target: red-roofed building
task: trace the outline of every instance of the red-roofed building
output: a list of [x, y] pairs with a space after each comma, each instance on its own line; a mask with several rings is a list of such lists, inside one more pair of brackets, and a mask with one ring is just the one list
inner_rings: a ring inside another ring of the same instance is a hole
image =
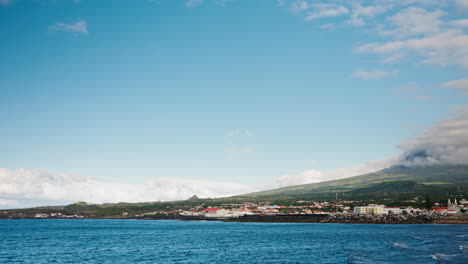
[[432, 209], [432, 211], [443, 213], [446, 213], [448, 209], [448, 207], [438, 207], [440, 208]]
[[219, 210], [221, 210], [221, 208], [207, 208], [202, 211], [207, 212], [215, 212]]
[[226, 217], [229, 211], [225, 209], [219, 208], [206, 208], [200, 213], [206, 217]]

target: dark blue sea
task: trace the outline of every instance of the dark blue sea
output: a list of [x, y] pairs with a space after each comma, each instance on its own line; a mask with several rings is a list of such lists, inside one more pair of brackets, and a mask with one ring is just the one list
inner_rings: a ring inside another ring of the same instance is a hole
[[232, 223], [201, 221], [86, 220], [0, 220], [0, 263], [406, 263], [468, 263], [468, 226], [458, 225], [375, 225], [353, 224], [287, 224], [265, 223]]

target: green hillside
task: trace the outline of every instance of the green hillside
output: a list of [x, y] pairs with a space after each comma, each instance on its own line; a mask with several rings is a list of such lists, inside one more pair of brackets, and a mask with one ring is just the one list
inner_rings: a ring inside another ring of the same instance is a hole
[[[393, 199], [397, 194], [402, 193], [409, 186], [401, 186], [402, 182], [413, 182], [415, 185], [406, 193], [414, 195], [424, 193], [429, 191], [435, 194], [447, 194], [447, 192], [454, 191], [457, 193], [464, 194], [468, 186], [468, 166], [447, 166], [415, 167], [409, 168], [407, 167], [395, 166], [390, 168], [376, 172], [358, 176], [337, 180], [293, 186], [253, 193], [237, 196], [237, 198], [252, 199], [262, 199], [275, 197], [284, 199], [298, 197], [308, 197], [313, 198], [328, 197], [336, 193], [347, 194], [344, 196], [354, 197], [367, 196], [378, 193], [382, 193], [379, 189], [375, 189], [376, 185], [387, 182], [398, 182], [392, 187], [399, 187], [390, 193]], [[382, 188], [393, 185], [378, 185]]]

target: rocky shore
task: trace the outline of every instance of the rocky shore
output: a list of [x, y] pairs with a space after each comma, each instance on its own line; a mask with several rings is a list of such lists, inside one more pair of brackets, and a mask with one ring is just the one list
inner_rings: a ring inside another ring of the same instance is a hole
[[[339, 214], [320, 214], [292, 215], [285, 214], [275, 215], [247, 215], [239, 217], [215, 217], [195, 216], [173, 215], [167, 215], [135, 217], [82, 217], [78, 219], [114, 219], [161, 220], [197, 221], [213, 221], [236, 222], [253, 222], [276, 223], [342, 223], [365, 224], [468, 224], [468, 214], [445, 215], [439, 214], [401, 214], [373, 215]], [[28, 216], [22, 215], [20, 216], [4, 218], [2, 219], [45, 219], [32, 216]], [[46, 219], [59, 219], [50, 217]]]
[[403, 214], [395, 215], [366, 215], [344, 214], [316, 214], [314, 215], [248, 215], [236, 218], [210, 218], [199, 216], [163, 216], [138, 218], [144, 220], [171, 220], [194, 221], [213, 221], [236, 222], [254, 222], [277, 223], [343, 223], [366, 224], [468, 224], [468, 215], [447, 215], [429, 214], [401, 215]]
[[373, 224], [428, 224], [435, 223], [436, 220], [444, 218], [442, 216], [425, 214], [415, 215], [378, 215], [365, 215], [343, 214], [338, 214], [334, 215], [331, 215], [325, 220], [321, 223], [350, 223]]

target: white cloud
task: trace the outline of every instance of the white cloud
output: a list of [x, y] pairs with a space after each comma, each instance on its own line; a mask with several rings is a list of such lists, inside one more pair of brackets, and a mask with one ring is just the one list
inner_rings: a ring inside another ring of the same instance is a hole
[[326, 24], [325, 24], [320, 27], [322, 29], [330, 30], [334, 30], [336, 27], [334, 24], [330, 23]]
[[373, 80], [385, 78], [397, 74], [397, 71], [393, 71], [373, 70], [361, 70], [363, 69], [355, 71], [352, 75], [352, 77], [361, 79], [366, 80]]
[[464, 28], [468, 27], [468, 19], [460, 19], [458, 20], [454, 20], [449, 22], [449, 23], [451, 26], [460, 28]]
[[[338, 19], [320, 27], [324, 29], [331, 29], [343, 22], [348, 25], [361, 27], [368, 26], [365, 30], [369, 32], [371, 25], [380, 37], [386, 37], [386, 41], [362, 44], [355, 51], [362, 53], [374, 53], [382, 56], [381, 63], [392, 63], [414, 55], [420, 57], [419, 64], [436, 64], [443, 67], [457, 65], [468, 70], [468, 34], [465, 30], [468, 26], [468, 19], [451, 15], [463, 9], [468, 10], [468, 0], [459, 0], [451, 1], [459, 8], [454, 11], [449, 6], [450, 1], [443, 0], [387, 0], [371, 1], [325, 0], [317, 2], [304, 0], [280, 0], [278, 5], [289, 9], [292, 13], [299, 14], [306, 20], [316, 20], [322, 18], [344, 17], [347, 19]], [[382, 20], [375, 19], [380, 15], [388, 16]]]
[[444, 87], [453, 88], [457, 89], [463, 92], [467, 95], [468, 95], [468, 78], [466, 78], [464, 79], [454, 80], [447, 82], [443, 84]]
[[[289, 9], [292, 13], [299, 13], [311, 8], [312, 6], [306, 1], [296, 1], [290, 4]], [[281, 4], [284, 5], [284, 3]]]
[[441, 27], [444, 22], [440, 18], [446, 15], [445, 11], [438, 10], [431, 12], [419, 7], [409, 7], [404, 9], [393, 16], [389, 17], [388, 20], [390, 24], [394, 26], [394, 29], [385, 31], [381, 31], [380, 34], [386, 36], [394, 36], [399, 38], [411, 36], [415, 36], [425, 34], [430, 34], [439, 32]]
[[399, 40], [382, 43], [370, 43], [359, 46], [355, 51], [362, 53], [372, 53], [390, 56], [395, 56], [413, 52], [424, 58], [420, 63], [437, 64], [442, 66], [459, 65], [468, 70], [468, 36], [463, 31], [456, 29], [451, 29], [427, 37], [407, 39], [408, 40]]
[[204, 3], [204, 0], [189, 0], [185, 2], [186, 7], [187, 7], [191, 8], [196, 7]]
[[372, 18], [376, 16], [389, 10], [392, 6], [390, 5], [374, 5], [364, 6], [359, 3], [353, 2], [352, 1], [351, 18], [346, 22], [349, 24], [360, 27], [360, 26], [364, 26], [366, 24], [363, 18], [364, 17], [368, 18]]
[[87, 22], [83, 20], [80, 20], [74, 23], [70, 24], [69, 24], [61, 22], [58, 22], [51, 26], [49, 26], [48, 30], [52, 32], [70, 32], [75, 34], [79, 34], [88, 35]]
[[349, 10], [345, 6], [332, 4], [315, 4], [314, 7], [315, 11], [308, 12], [307, 16], [306, 16], [305, 20], [309, 21], [317, 19], [331, 17], [335, 17], [343, 15], [349, 13]]
[[454, 0], [455, 3], [457, 7], [464, 11], [468, 10], [468, 0]]
[[[30, 200], [38, 200], [43, 201], [47, 204], [50, 202], [58, 203], [57, 202], [67, 203], [79, 201], [84, 201], [92, 203], [121, 202], [137, 202], [186, 199], [194, 195], [201, 197], [219, 197], [240, 194], [252, 191], [251, 187], [242, 184], [225, 182], [203, 181], [183, 179], [160, 178], [152, 180], [143, 185], [139, 185], [124, 183], [99, 181], [94, 179], [71, 175], [48, 172], [43, 170], [31, 169], [22, 169], [18, 170], [0, 169], [0, 199], [10, 202], [4, 202], [3, 207], [20, 205]], [[22, 203], [15, 204], [13, 200], [23, 200]]]

